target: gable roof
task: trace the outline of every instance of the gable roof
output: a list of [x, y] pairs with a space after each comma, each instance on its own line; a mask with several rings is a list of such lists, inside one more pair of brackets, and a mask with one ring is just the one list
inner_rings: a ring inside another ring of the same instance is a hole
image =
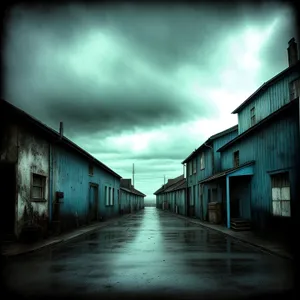
[[183, 189], [187, 187], [187, 183], [186, 178], [185, 178], [181, 179], [181, 180], [177, 182], [173, 185], [165, 189], [164, 192], [169, 192], [178, 190]]
[[183, 164], [187, 162], [198, 154], [200, 151], [201, 150], [214, 140], [227, 134], [238, 130], [238, 125], [235, 125], [223, 131], [211, 136], [208, 140], [201, 145], [188, 156], [182, 163]]
[[165, 192], [166, 189], [174, 185], [183, 179], [184, 179], [184, 175], [183, 174], [173, 179], [169, 179], [167, 183], [165, 184], [155, 192], [154, 191], [154, 195], [157, 195], [163, 192]]
[[144, 197], [146, 196], [146, 195], [136, 189], [131, 186], [131, 187], [130, 189], [125, 187], [120, 187], [120, 189], [129, 193]]
[[0, 112], [5, 112], [12, 113], [17, 115], [28, 122], [41, 129], [49, 138], [53, 138], [59, 140], [61, 144], [73, 149], [79, 154], [86, 157], [96, 165], [102, 169], [113, 175], [118, 178], [122, 178], [122, 177], [104, 164], [98, 160], [86, 151], [64, 136], [61, 137], [59, 133], [54, 130], [37, 119], [33, 117], [24, 111], [18, 108], [12, 104], [3, 99], [0, 99]]
[[277, 81], [283, 78], [293, 71], [300, 67], [300, 61], [297, 62], [297, 63], [291, 66], [290, 66], [266, 82], [264, 83], [251, 95], [239, 106], [231, 113], [234, 114], [239, 113], [244, 107], [250, 103], [259, 95], [264, 91], [267, 89]]

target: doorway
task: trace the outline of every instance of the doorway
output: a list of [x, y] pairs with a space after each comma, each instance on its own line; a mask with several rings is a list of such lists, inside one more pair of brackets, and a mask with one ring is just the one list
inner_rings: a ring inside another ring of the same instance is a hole
[[98, 218], [98, 185], [96, 184], [90, 183], [89, 194], [89, 211], [90, 221], [92, 222], [97, 220]]
[[0, 176], [1, 180], [0, 181], [1, 205], [0, 214], [1, 230], [4, 236], [5, 237], [9, 235], [14, 235], [15, 220], [15, 216], [16, 188], [16, 172], [14, 163], [4, 163], [0, 162]]

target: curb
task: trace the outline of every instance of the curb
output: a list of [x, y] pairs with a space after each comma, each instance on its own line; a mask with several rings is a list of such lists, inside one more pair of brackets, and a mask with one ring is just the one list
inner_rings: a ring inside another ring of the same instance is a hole
[[184, 219], [190, 222], [191, 223], [198, 225], [225, 235], [230, 237], [242, 243], [250, 245], [262, 251], [272, 255], [276, 256], [286, 259], [293, 261], [293, 257], [292, 256], [283, 254], [269, 249], [263, 246], [258, 245], [242, 238], [234, 236], [226, 232], [224, 232], [215, 228], [213, 228], [208, 225], [202, 223], [196, 222], [192, 219], [190, 219], [187, 217], [170, 212], [166, 211], [167, 212], [171, 214], [176, 216], [176, 217]]
[[[73, 236], [64, 238], [57, 238], [59, 239], [52, 242], [47, 243], [38, 247], [23, 251], [24, 252], [19, 252], [11, 254], [7, 254], [3, 253], [1, 255], [6, 258], [8, 259], [13, 257], [20, 256], [43, 250], [43, 249], [52, 247], [58, 244], [65, 243], [69, 241], [83, 236], [94, 232], [103, 228], [116, 221], [123, 219], [125, 219], [133, 215], [134, 215], [134, 213], [130, 213], [130, 214], [125, 215], [111, 219], [94, 228], [91, 229], [77, 234]], [[83, 230], [86, 227], [82, 227]]]

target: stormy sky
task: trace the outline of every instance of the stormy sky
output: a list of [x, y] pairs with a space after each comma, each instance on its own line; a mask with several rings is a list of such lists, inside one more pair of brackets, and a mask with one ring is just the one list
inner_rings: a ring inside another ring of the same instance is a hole
[[287, 67], [287, 42], [294, 36], [293, 11], [282, 4], [267, 2], [259, 5], [225, 6], [218, 5], [178, 6], [154, 6], [122, 4], [111, 6], [71, 5], [61, 6], [15, 6], [8, 12], [7, 19], [4, 58], [4, 98], [58, 131], [60, 121], [64, 121], [64, 132], [66, 136], [125, 178], [132, 177], [132, 164], [135, 163], [135, 187], [154, 199], [153, 192], [163, 184], [165, 174], [167, 179], [182, 175], [182, 160], [210, 136], [237, 123], [237, 116], [230, 113], [264, 82]]

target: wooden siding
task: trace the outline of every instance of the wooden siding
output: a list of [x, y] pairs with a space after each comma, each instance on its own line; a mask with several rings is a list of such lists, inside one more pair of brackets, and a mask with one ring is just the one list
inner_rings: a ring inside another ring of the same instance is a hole
[[288, 169], [290, 178], [292, 199], [296, 198], [296, 166], [298, 161], [299, 145], [299, 127], [298, 104], [295, 100], [295, 107], [281, 115], [281, 117], [266, 125], [259, 131], [254, 132], [240, 141], [225, 150], [221, 155], [221, 165], [223, 170], [233, 167], [233, 152], [239, 149], [240, 157], [240, 164], [244, 163], [251, 160], [255, 160], [254, 173], [251, 183], [251, 217], [260, 227], [264, 227], [270, 214], [272, 209], [271, 202], [271, 185], [270, 172], [274, 172]]
[[[202, 219], [201, 207], [200, 203], [199, 192], [199, 186], [198, 182], [213, 175], [221, 170], [221, 154], [217, 150], [224, 145], [233, 139], [238, 135], [238, 131], [236, 130], [213, 140], [213, 151], [210, 147], [206, 147], [202, 150], [205, 154], [204, 159], [205, 167], [202, 171], [200, 165], [201, 152], [195, 157], [196, 161], [196, 174], [189, 175], [189, 172], [187, 172], [187, 183], [188, 187], [191, 187], [191, 196], [192, 202], [195, 207], [195, 213], [196, 217]], [[207, 218], [208, 188], [205, 185], [203, 196], [203, 212], [204, 220], [208, 219]], [[195, 196], [194, 193], [194, 185], [195, 187]], [[214, 166], [212, 165], [213, 161], [214, 161]], [[212, 158], [214, 154], [214, 160]]]
[[251, 120], [250, 111], [253, 106], [255, 109], [256, 123], [260, 121], [269, 115], [277, 110], [285, 104], [287, 104], [290, 100], [290, 93], [289, 84], [294, 80], [300, 76], [300, 71], [295, 71], [288, 76], [280, 80], [263, 92], [254, 100], [242, 109], [240, 113], [238, 113], [238, 123], [239, 135], [251, 127]]
[[[57, 191], [64, 192], [63, 204], [61, 204], [60, 211], [63, 229], [69, 229], [75, 226], [77, 215], [80, 224], [84, 224], [88, 222], [89, 198], [89, 187], [90, 183], [98, 185], [98, 215], [105, 218], [117, 215], [119, 211], [117, 200], [117, 190], [120, 189], [120, 180], [109, 173], [103, 170], [98, 167], [94, 166], [94, 172], [93, 176], [89, 176], [89, 161], [70, 151], [61, 146], [53, 147], [53, 161], [54, 165], [53, 184], [53, 197], [55, 197], [55, 192]], [[114, 206], [106, 206], [105, 197], [105, 186], [114, 188]]]
[[234, 139], [238, 134], [238, 130], [235, 131], [216, 139], [213, 143], [214, 151], [214, 173], [217, 173], [221, 171], [221, 153], [216, 151], [230, 141]]

